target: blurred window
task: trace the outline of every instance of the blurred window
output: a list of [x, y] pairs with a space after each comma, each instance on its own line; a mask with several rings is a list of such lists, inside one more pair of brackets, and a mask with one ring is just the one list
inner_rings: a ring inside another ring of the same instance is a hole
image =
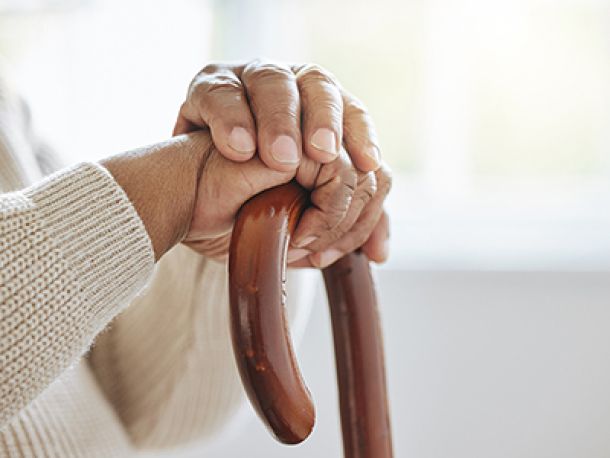
[[395, 186], [389, 204], [394, 219], [393, 261], [396, 265], [469, 266], [475, 268], [610, 267], [610, 121], [610, 1], [606, 0], [473, 0], [335, 0], [208, 0], [145, 1], [141, 0], [31, 1], [32, 8], [0, 13], [0, 51], [13, 66], [18, 83], [31, 101], [42, 131], [70, 161], [93, 158], [167, 137], [190, 78], [206, 61], [266, 57], [282, 60], [314, 61], [330, 69], [348, 89], [363, 100], [375, 118], [384, 156], [396, 173]]

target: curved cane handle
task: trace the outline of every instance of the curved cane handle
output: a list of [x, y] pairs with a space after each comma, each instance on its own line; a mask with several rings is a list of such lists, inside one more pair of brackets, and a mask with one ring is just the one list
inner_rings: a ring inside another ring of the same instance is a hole
[[285, 291], [286, 253], [290, 236], [308, 200], [306, 192], [295, 183], [289, 183], [260, 194], [251, 199], [240, 209], [234, 226], [229, 253], [229, 288], [231, 323], [234, 352], [241, 377], [250, 400], [259, 415], [281, 442], [289, 444], [299, 443], [309, 436], [314, 424], [315, 413], [310, 394], [304, 383], [296, 362], [284, 313]]
[[[289, 239], [308, 200], [306, 190], [292, 182], [256, 195], [242, 207], [236, 219], [229, 254], [229, 277], [231, 324], [234, 350], [241, 378], [251, 402], [260, 416], [280, 442], [294, 444], [303, 441], [311, 432], [315, 419], [313, 404], [296, 362], [284, 313], [286, 258]], [[344, 448], [346, 458], [392, 458], [392, 446], [387, 401], [383, 349], [375, 293], [367, 259], [362, 253], [351, 253], [324, 270], [324, 275], [333, 325]]]

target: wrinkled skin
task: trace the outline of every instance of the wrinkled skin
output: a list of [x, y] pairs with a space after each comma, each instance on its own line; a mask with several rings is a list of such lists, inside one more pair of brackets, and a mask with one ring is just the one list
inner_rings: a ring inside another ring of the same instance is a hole
[[224, 257], [227, 252], [232, 222], [238, 209], [251, 194], [294, 179], [311, 191], [312, 207], [305, 212], [294, 235], [288, 257], [291, 266], [324, 267], [346, 254], [360, 247], [372, 261], [384, 262], [388, 255], [389, 221], [382, 205], [391, 187], [391, 174], [382, 160], [372, 120], [361, 102], [344, 90], [330, 73], [316, 65], [286, 65], [268, 62], [254, 61], [244, 64], [210, 64], [198, 73], [190, 85], [186, 101], [182, 105], [174, 131], [175, 135], [202, 129], [210, 129], [214, 145], [210, 145], [202, 172], [191, 228], [184, 243], [207, 256]]

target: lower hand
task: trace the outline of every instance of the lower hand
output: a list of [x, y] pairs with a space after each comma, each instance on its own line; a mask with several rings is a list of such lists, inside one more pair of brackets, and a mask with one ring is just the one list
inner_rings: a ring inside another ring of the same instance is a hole
[[[221, 258], [227, 254], [232, 225], [238, 210], [249, 199], [260, 192], [295, 179], [311, 191], [312, 206], [303, 215], [294, 235], [289, 255], [291, 265], [324, 267], [343, 255], [359, 247], [368, 238], [362, 249], [373, 259], [374, 255], [369, 245], [387, 237], [376, 237], [374, 227], [382, 212], [382, 202], [389, 189], [389, 176], [383, 166], [375, 174], [358, 172], [343, 151], [335, 161], [323, 165], [306, 159], [296, 171], [282, 172], [269, 169], [257, 156], [244, 163], [233, 162], [221, 155], [214, 146], [206, 130], [175, 137], [171, 140], [107, 158], [102, 162], [126, 193], [140, 216], [150, 237], [157, 260], [176, 244], [182, 241], [202, 254]], [[381, 217], [379, 228], [388, 222]]]
[[226, 159], [212, 144], [204, 158], [191, 224], [184, 241], [186, 245], [205, 255], [221, 259], [225, 257], [228, 251], [233, 221], [240, 207], [249, 199], [260, 192], [295, 179], [304, 187], [311, 190], [311, 207], [306, 209], [293, 236], [288, 255], [289, 266], [298, 267], [326, 267], [344, 255], [360, 247], [373, 260], [381, 262], [387, 255], [388, 219], [384, 216], [382, 204], [390, 188], [390, 174], [384, 165], [375, 172], [361, 173], [352, 164], [344, 149], [332, 163], [320, 164], [305, 157], [296, 171], [278, 171], [268, 168], [257, 155], [246, 162], [239, 163]]

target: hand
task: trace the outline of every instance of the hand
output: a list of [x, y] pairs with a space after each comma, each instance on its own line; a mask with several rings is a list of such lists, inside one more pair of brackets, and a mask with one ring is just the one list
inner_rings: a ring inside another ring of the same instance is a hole
[[[218, 153], [211, 140], [209, 131], [203, 130], [177, 136], [167, 141], [123, 153], [99, 161], [112, 175], [125, 192], [138, 213], [148, 233], [157, 261], [175, 245], [183, 241], [188, 245], [207, 255], [220, 256], [226, 254], [230, 233], [236, 213], [244, 202], [261, 191], [290, 181], [295, 176], [294, 172], [279, 172], [268, 168], [256, 157], [245, 163], [237, 163], [226, 159]], [[218, 242], [227, 242], [222, 253], [215, 253]]]
[[209, 126], [214, 143], [222, 155], [231, 160], [241, 162], [249, 160], [257, 149], [262, 160], [268, 167], [280, 171], [294, 170], [299, 164], [303, 149], [308, 157], [320, 163], [327, 163], [337, 158], [342, 143], [356, 167], [363, 172], [376, 171], [380, 165], [379, 146], [371, 118], [362, 103], [342, 88], [333, 75], [324, 69], [311, 64], [287, 65], [256, 60], [248, 63], [237, 65], [220, 63], [207, 65], [195, 77], [190, 85], [186, 101], [182, 105], [174, 130], [174, 136]]
[[270, 169], [257, 156], [243, 163], [237, 163], [222, 156], [215, 148], [211, 148], [204, 159], [191, 225], [183, 243], [202, 254], [221, 259], [225, 257], [228, 251], [234, 218], [240, 207], [250, 198], [262, 191], [287, 182], [294, 178], [303, 186], [312, 190], [311, 197], [312, 206], [304, 212], [293, 238], [293, 246], [288, 253], [289, 265], [296, 267], [325, 267], [344, 255], [363, 245], [362, 249], [372, 260], [383, 261], [379, 254], [387, 254], [387, 249], [383, 245], [387, 239], [387, 220], [382, 215], [382, 204], [390, 187], [390, 178], [386, 167], [382, 166], [377, 172], [364, 173], [356, 170], [344, 150], [330, 163], [322, 165], [309, 159], [303, 159], [300, 167], [295, 171], [282, 172]]
[[[185, 133], [208, 126], [218, 151], [226, 158], [238, 162], [250, 161], [258, 148], [260, 159], [272, 169], [282, 172], [292, 172], [300, 165], [298, 177], [309, 184], [310, 189], [324, 183], [311, 181], [316, 163], [329, 164], [341, 155], [342, 167], [351, 161], [357, 168], [358, 189], [353, 189], [348, 198], [355, 197], [355, 202], [346, 203], [343, 209], [332, 208], [323, 201], [329, 198], [330, 185], [314, 193], [319, 196], [317, 206], [306, 213], [294, 237], [296, 245], [289, 253], [292, 262], [307, 257], [296, 264], [323, 266], [341, 255], [361, 246], [371, 260], [382, 263], [388, 256], [388, 217], [381, 207], [390, 185], [388, 169], [382, 166], [375, 132], [371, 119], [363, 105], [341, 87], [330, 73], [314, 65], [282, 65], [254, 61], [243, 65], [221, 64], [208, 65], [195, 77], [190, 86], [187, 99], [183, 104], [173, 134]], [[223, 254], [228, 237], [217, 241], [213, 252]], [[213, 241], [207, 239], [205, 252], [209, 253]], [[370, 198], [365, 196], [363, 189], [369, 189]]]
[[[355, 170], [344, 150], [334, 162], [322, 165], [306, 158], [297, 171], [281, 172], [269, 169], [257, 156], [242, 164], [224, 158], [215, 148], [206, 129], [186, 135], [181, 135], [164, 142], [111, 157], [101, 161], [126, 193], [139, 214], [150, 237], [157, 260], [176, 244], [182, 241], [199, 252], [214, 257], [224, 257], [227, 253], [232, 225], [237, 211], [249, 199], [260, 192], [287, 182], [294, 178], [311, 191], [313, 206], [305, 211], [293, 238], [294, 243], [307, 247], [289, 250], [291, 265], [324, 267], [342, 255], [356, 249], [368, 238], [363, 250], [372, 257], [367, 247], [376, 240], [375, 232], [369, 237], [382, 209], [381, 204], [389, 189], [389, 177], [384, 166], [374, 174]], [[316, 240], [308, 240], [311, 234], [320, 234]]]

